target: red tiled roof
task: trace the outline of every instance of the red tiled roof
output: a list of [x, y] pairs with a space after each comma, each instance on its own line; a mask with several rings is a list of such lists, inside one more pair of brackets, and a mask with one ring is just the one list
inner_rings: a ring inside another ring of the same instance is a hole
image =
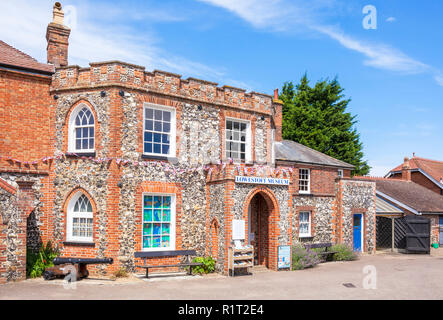
[[0, 64], [22, 68], [37, 71], [48, 73], [54, 73], [54, 66], [38, 62], [37, 60], [26, 54], [20, 51], [0, 40]]
[[[417, 157], [412, 157], [409, 161], [410, 168], [414, 170], [415, 169], [420, 169], [427, 173], [429, 175], [433, 177], [436, 181], [440, 182], [441, 179], [443, 179], [443, 161], [439, 161], [433, 160]], [[395, 168], [390, 171], [390, 172], [401, 171], [402, 169], [403, 163]]]

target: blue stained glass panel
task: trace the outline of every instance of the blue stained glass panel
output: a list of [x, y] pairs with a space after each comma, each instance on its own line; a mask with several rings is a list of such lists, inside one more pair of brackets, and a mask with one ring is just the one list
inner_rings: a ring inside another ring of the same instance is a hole
[[157, 237], [153, 237], [153, 247], [156, 248], [160, 247], [161, 245], [161, 237], [159, 236]]
[[162, 247], [169, 247], [170, 245], [170, 237], [168, 236], [163, 236], [162, 239]]
[[151, 235], [152, 235], [153, 228], [151, 223], [145, 223], [144, 225], [143, 234], [144, 236]]
[[154, 218], [153, 220], [157, 222], [160, 222], [161, 220], [161, 210], [156, 210], [158, 209], [154, 210]]
[[162, 227], [162, 234], [165, 235], [169, 235], [170, 233], [170, 225], [168, 224], [163, 224]]
[[171, 197], [167, 196], [165, 197], [163, 197], [163, 208], [165, 208], [170, 209], [171, 207]]
[[143, 237], [143, 247], [146, 248], [151, 248], [152, 246], [152, 239], [149, 235], [148, 237]]
[[162, 199], [161, 198], [163, 197], [159, 196], [155, 196], [154, 199], [154, 208], [161, 208]]
[[161, 233], [161, 224], [154, 224], [153, 227], [153, 234], [156, 235], [160, 235]]
[[149, 222], [152, 221], [152, 209], [145, 209], [144, 212], [144, 220], [145, 222]]
[[163, 222], [170, 222], [171, 218], [170, 210], [163, 210], [162, 219]]
[[153, 197], [151, 196], [145, 196], [144, 199], [144, 207], [147, 208], [152, 208], [153, 204]]

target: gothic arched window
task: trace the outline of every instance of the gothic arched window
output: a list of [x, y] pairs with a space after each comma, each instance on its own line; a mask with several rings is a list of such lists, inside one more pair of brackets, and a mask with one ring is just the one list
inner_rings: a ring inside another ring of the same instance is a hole
[[93, 210], [92, 205], [89, 199], [82, 192], [78, 192], [77, 194], [73, 196], [68, 205], [67, 220], [67, 241], [88, 242], [93, 242]]
[[71, 115], [69, 125], [69, 152], [86, 153], [95, 152], [95, 121], [94, 116], [91, 110], [88, 106], [84, 104], [79, 104], [74, 110]]

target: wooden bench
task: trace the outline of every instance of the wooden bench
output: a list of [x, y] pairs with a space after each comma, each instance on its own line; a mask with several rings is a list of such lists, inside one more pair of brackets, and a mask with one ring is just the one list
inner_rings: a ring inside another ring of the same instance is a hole
[[305, 244], [305, 248], [309, 251], [312, 249], [318, 249], [325, 248], [325, 251], [323, 252], [317, 252], [318, 255], [324, 257], [325, 257], [326, 261], [329, 257], [331, 257], [336, 253], [339, 251], [329, 251], [328, 249], [332, 247], [334, 245], [331, 243], [313, 243], [311, 244]]
[[[196, 250], [174, 250], [175, 251], [139, 252], [134, 253], [135, 258], [140, 258], [144, 260], [144, 264], [134, 266], [137, 268], [141, 268], [146, 269], [146, 278], [150, 277], [149, 276], [149, 269], [156, 268], [182, 267], [189, 267], [189, 275], [192, 275], [192, 268], [195, 266], [200, 266], [204, 264], [200, 263], [194, 263], [190, 262], [190, 256], [196, 256]], [[178, 256], [187, 256], [186, 262], [184, 263], [164, 265], [147, 265], [147, 259], [150, 258], [173, 257], [177, 257]]]

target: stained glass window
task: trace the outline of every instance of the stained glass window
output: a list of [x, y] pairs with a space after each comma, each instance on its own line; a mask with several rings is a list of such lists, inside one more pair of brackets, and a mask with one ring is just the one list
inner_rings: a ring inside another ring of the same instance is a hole
[[165, 248], [167, 249], [172, 247], [172, 242], [173, 219], [172, 196], [160, 195], [145, 195], [143, 199], [143, 249], [156, 249]]

